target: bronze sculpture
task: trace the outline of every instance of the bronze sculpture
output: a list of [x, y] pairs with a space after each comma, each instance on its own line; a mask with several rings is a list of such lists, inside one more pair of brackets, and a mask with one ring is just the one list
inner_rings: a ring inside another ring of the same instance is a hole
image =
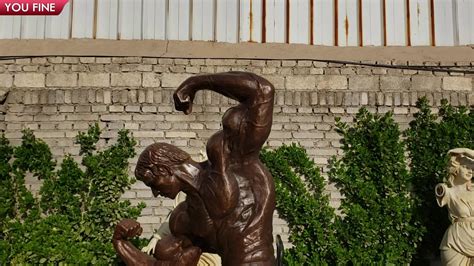
[[207, 89], [238, 101], [238, 105], [227, 110], [222, 119], [223, 129], [214, 134], [209, 140], [206, 147], [208, 160], [200, 163], [193, 161], [187, 153], [172, 145], [161, 143], [155, 143], [146, 148], [140, 156], [135, 171], [136, 177], [152, 189], [153, 194], [174, 198], [180, 190], [187, 194], [186, 201], [178, 205], [171, 215], [170, 222], [171, 235], [159, 241], [155, 249], [154, 257], [149, 256], [134, 247], [127, 239], [141, 233], [140, 225], [132, 220], [124, 220], [117, 225], [113, 240], [115, 249], [124, 262], [130, 265], [196, 265], [201, 252], [218, 253], [221, 257], [224, 265], [274, 265], [275, 261], [272, 243], [272, 217], [275, 206], [274, 184], [272, 176], [259, 160], [259, 152], [269, 135], [271, 130], [273, 112], [274, 89], [272, 84], [258, 75], [242, 72], [222, 73], [190, 77], [178, 87], [173, 96], [176, 109], [187, 114], [191, 113], [194, 98], [197, 91]]

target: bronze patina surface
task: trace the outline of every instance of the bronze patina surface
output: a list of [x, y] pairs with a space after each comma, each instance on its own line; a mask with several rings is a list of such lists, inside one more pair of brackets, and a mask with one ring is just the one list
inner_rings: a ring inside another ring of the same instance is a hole
[[140, 156], [135, 171], [136, 177], [150, 187], [155, 196], [160, 195], [173, 198], [181, 191], [187, 194], [187, 199], [173, 210], [170, 220], [171, 235], [159, 241], [153, 257], [143, 253], [131, 244], [128, 239], [141, 233], [141, 226], [133, 220], [123, 220], [116, 227], [113, 241], [115, 249], [124, 262], [129, 265], [196, 265], [202, 252], [218, 253], [224, 265], [274, 265], [275, 261], [272, 243], [272, 219], [275, 206], [274, 184], [272, 176], [259, 159], [260, 150], [270, 134], [272, 122], [274, 97], [274, 89], [272, 84], [258, 75], [242, 72], [229, 72], [191, 77], [181, 84], [173, 95], [176, 109], [187, 114], [191, 113], [195, 94], [201, 90], [210, 90], [221, 94], [240, 103], [226, 111], [222, 119], [223, 129], [217, 132], [208, 140], [206, 149], [209, 160], [202, 162], [197, 162], [191, 159], [190, 155], [175, 146], [164, 143], [155, 143], [146, 148]]

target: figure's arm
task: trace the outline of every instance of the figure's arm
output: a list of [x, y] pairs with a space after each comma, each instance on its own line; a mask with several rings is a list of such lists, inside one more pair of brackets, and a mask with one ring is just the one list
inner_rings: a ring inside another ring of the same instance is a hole
[[446, 184], [442, 183], [436, 185], [435, 190], [436, 199], [439, 206], [442, 207], [447, 204], [447, 199], [446, 194], [447, 192], [447, 188]]
[[470, 158], [472, 161], [474, 158], [474, 150], [473, 150], [466, 148], [456, 148], [448, 151], [448, 154], [451, 155], [461, 155]]
[[127, 265], [154, 265], [157, 261], [152, 257], [142, 252], [138, 249], [131, 243], [127, 239], [137, 236], [141, 234], [142, 230], [139, 223], [133, 220], [129, 219], [125, 219], [120, 222], [115, 228], [113, 239], [113, 244], [116, 251], [120, 257], [125, 263]]
[[243, 140], [240, 147], [244, 150], [250, 149], [254, 150], [260, 148], [268, 137], [271, 128], [273, 112], [274, 92], [274, 88], [272, 84], [260, 76], [251, 73], [241, 72], [228, 72], [224, 73], [196, 76], [192, 77], [183, 82], [175, 92], [174, 98], [176, 109], [188, 114], [192, 111], [192, 103], [196, 92], [200, 90], [210, 90], [221, 94], [237, 101], [247, 110], [243, 113], [240, 130], [238, 136]]
[[196, 265], [199, 259], [201, 253], [201, 249], [192, 245], [192, 244], [187, 238], [179, 238], [172, 235], [169, 235], [158, 241], [155, 247], [155, 251], [154, 258], [140, 251], [126, 239], [137, 236], [141, 234], [142, 230], [139, 223], [130, 219], [123, 220], [116, 226], [113, 237], [113, 242], [114, 248], [126, 265], [142, 265], [149, 266], [153, 265], [157, 266], [164, 265], [178, 265], [176, 266]]

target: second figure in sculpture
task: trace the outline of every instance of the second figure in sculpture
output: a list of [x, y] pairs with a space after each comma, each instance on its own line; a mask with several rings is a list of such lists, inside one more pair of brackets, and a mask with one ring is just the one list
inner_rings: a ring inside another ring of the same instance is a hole
[[155, 265], [192, 265], [197, 263], [201, 252], [208, 252], [220, 254], [223, 265], [274, 265], [275, 261], [272, 243], [272, 219], [275, 206], [274, 184], [272, 176], [259, 160], [260, 150], [270, 133], [272, 124], [274, 89], [271, 83], [256, 74], [237, 72], [230, 72], [192, 77], [179, 86], [174, 95], [175, 107], [186, 114], [191, 113], [195, 94], [200, 90], [210, 90], [221, 94], [239, 102], [237, 106], [230, 108], [224, 115], [222, 121], [223, 129], [214, 134], [209, 140], [206, 148], [208, 160], [200, 163], [193, 161], [189, 154], [172, 145], [161, 143], [151, 145], [140, 155], [135, 172], [136, 177], [152, 189], [153, 194], [174, 198], [180, 190], [187, 194], [186, 201], [178, 205], [171, 215], [170, 224], [171, 235], [163, 239], [156, 245], [154, 258], [137, 250], [127, 239], [140, 233], [139, 224], [131, 220], [124, 220], [116, 227], [113, 243], [120, 256], [126, 264]]

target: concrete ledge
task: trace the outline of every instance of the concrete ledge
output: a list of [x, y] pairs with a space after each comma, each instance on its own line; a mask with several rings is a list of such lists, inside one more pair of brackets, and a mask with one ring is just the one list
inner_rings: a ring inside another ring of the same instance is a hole
[[293, 44], [271, 44], [243, 43], [233, 44], [212, 42], [192, 41], [120, 40], [104, 40], [76, 39], [74, 40], [0, 40], [0, 56], [7, 57], [30, 56], [128, 56], [174, 58], [203, 58], [262, 59], [325, 60], [356, 61], [380, 61], [395, 60], [424, 62], [428, 61], [445, 62], [474, 62], [474, 47], [470, 46], [446, 47], [329, 47]]

